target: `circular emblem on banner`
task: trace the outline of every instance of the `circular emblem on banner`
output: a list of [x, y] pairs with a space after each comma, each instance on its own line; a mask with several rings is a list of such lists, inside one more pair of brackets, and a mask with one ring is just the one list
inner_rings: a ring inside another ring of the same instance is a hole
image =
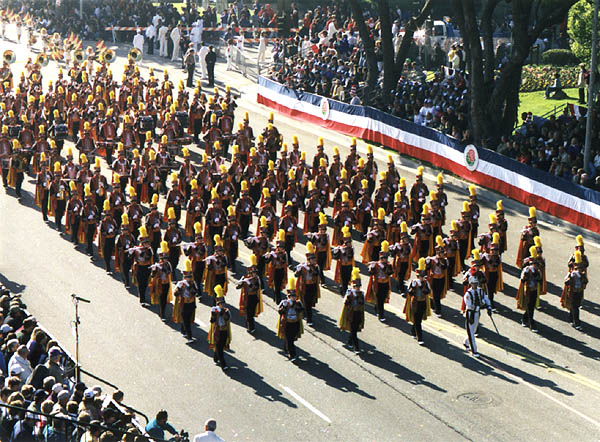
[[464, 156], [466, 168], [470, 171], [474, 171], [478, 168], [479, 158], [477, 148], [472, 144], [466, 146], [464, 150]]
[[329, 116], [330, 109], [328, 99], [326, 98], [322, 98], [320, 105], [321, 115], [323, 120], [327, 120]]

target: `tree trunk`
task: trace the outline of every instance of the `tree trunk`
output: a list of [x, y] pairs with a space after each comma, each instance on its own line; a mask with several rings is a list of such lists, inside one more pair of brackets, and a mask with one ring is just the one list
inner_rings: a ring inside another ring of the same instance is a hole
[[363, 103], [364, 105], [368, 105], [372, 98], [372, 94], [376, 87], [379, 74], [375, 52], [374, 43], [364, 20], [363, 9], [358, 0], [350, 0], [350, 4], [353, 16], [358, 28], [360, 38], [362, 42], [366, 58], [368, 74], [367, 75], [367, 84], [364, 96]]
[[402, 74], [405, 62], [408, 56], [411, 46], [413, 43], [414, 34], [416, 30], [423, 25], [430, 12], [431, 8], [433, 4], [432, 0], [427, 0], [420, 12], [418, 16], [411, 18], [405, 28], [405, 33], [403, 37], [395, 60], [394, 75], [394, 88]]
[[384, 68], [383, 77], [383, 98], [386, 103], [390, 102], [392, 95], [388, 93], [396, 87], [397, 82], [396, 69], [394, 61], [395, 57], [393, 39], [391, 28], [392, 28], [391, 15], [389, 5], [387, 0], [378, 0], [378, 4], [380, 20], [381, 35], [381, 39], [383, 54], [383, 64]]

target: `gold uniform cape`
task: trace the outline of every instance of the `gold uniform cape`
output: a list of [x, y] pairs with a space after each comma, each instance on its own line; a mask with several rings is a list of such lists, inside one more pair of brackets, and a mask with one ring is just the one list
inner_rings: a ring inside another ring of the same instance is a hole
[[[352, 307], [344, 303], [342, 310], [338, 319], [338, 326], [341, 330], [350, 331], [351, 327], [350, 319], [349, 318], [352, 313]], [[364, 304], [361, 308], [362, 312], [362, 319], [360, 324], [358, 330], [359, 331], [363, 330], [364, 326]]]
[[[414, 318], [412, 308], [412, 304], [413, 296], [408, 292], [404, 306], [403, 312], [405, 313], [406, 319], [409, 322], [414, 323]], [[431, 314], [431, 308], [430, 297], [428, 294], [426, 297], [426, 309], [423, 316], [423, 320], [426, 320]]]
[[[240, 294], [239, 307], [239, 312], [241, 316], [246, 316], [246, 309], [247, 299], [248, 295], [246, 286], [244, 285], [241, 290]], [[262, 289], [259, 288], [258, 293], [258, 304], [257, 304], [254, 316], [257, 317], [263, 312], [263, 308]]]
[[[211, 322], [210, 325], [207, 337], [207, 341], [209, 345], [209, 349], [216, 351], [216, 341], [215, 336], [217, 331], [217, 327], [216, 322]], [[231, 323], [230, 319], [227, 323], [227, 332], [228, 334], [225, 346], [225, 349], [229, 349], [232, 338], [231, 327]]]
[[[216, 286], [215, 281], [216, 270], [209, 270], [207, 265], [205, 265], [204, 273], [203, 278], [205, 286], [205, 289], [209, 296], [215, 297], [214, 287]], [[223, 285], [223, 291], [224, 295], [227, 291], [228, 283], [228, 271], [225, 267], [225, 281]]]
[[[182, 309], [184, 304], [182, 296], [174, 296], [174, 300], [172, 312], [172, 321], [177, 324], [183, 323], [182, 313]], [[194, 309], [191, 319], [192, 324], [195, 320], [196, 309]], [[195, 298], [193, 303], [196, 303]]]
[[[297, 296], [304, 305], [305, 302], [304, 298], [305, 286], [305, 278], [303, 274], [297, 278], [297, 282], [296, 289]], [[316, 306], [318, 300], [321, 296], [320, 288], [320, 284], [316, 284], [317, 286], [317, 294], [313, 298], [312, 307]]]
[[[151, 304], [156, 306], [159, 302], [160, 298], [160, 281], [158, 275], [158, 271], [152, 278], [150, 288]], [[169, 287], [167, 297], [167, 303], [172, 303], [173, 299], [172, 290], [172, 282], [171, 275], [169, 275], [168, 280]]]
[[[277, 321], [276, 330], [277, 336], [282, 339], [286, 339], [285, 332], [285, 321], [286, 323], [285, 315], [280, 314]], [[299, 339], [303, 333], [304, 329], [303, 328], [303, 317], [302, 312], [298, 312], [299, 331], [296, 336], [296, 339]]]
[[[497, 270], [498, 276], [496, 285], [495, 290], [496, 288], [496, 293], [503, 292], [504, 287], [503, 282], [503, 274], [502, 263], [500, 263]], [[490, 272], [486, 269], [486, 277], [489, 281], [489, 276], [488, 276]]]
[[[516, 296], [517, 304], [517, 308], [520, 310], [526, 310], [527, 306], [525, 290], [525, 286], [522, 280], [519, 285], [518, 291]], [[537, 283], [537, 288], [536, 303], [535, 307], [537, 308], [539, 305], [539, 301], [541, 293], [541, 283]]]

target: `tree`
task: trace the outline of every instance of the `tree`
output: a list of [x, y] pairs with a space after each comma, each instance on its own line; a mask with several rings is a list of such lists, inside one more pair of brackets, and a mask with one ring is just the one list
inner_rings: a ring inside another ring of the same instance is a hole
[[568, 33], [571, 40], [571, 49], [576, 56], [582, 61], [587, 62], [591, 56], [593, 17], [593, 5], [589, 2], [585, 0], [581, 0], [573, 6], [569, 12], [568, 25]]
[[507, 135], [511, 133], [517, 120], [517, 112], [519, 101], [519, 91], [523, 66], [534, 43], [544, 30], [563, 21], [569, 10], [578, 0], [511, 0], [510, 5], [514, 24], [513, 29], [513, 43], [508, 61], [496, 72], [497, 67], [494, 53], [493, 38], [493, 14], [501, 0], [451, 0], [455, 15], [463, 40], [469, 75], [469, 108], [471, 128], [476, 142], [484, 146], [495, 145], [501, 135]]
[[364, 12], [359, 0], [350, 0], [350, 6], [352, 11], [352, 15], [357, 26], [365, 54], [367, 65], [367, 84], [364, 96], [363, 104], [368, 105], [370, 102], [372, 94], [376, 87], [379, 74], [375, 52], [374, 42], [364, 19]]
[[[380, 17], [381, 38], [382, 42], [384, 71], [383, 88], [384, 91], [389, 91], [396, 88], [397, 83], [402, 74], [403, 68], [413, 42], [414, 33], [423, 25], [430, 12], [433, 5], [433, 0], [427, 0], [418, 14], [410, 18], [405, 27], [405, 32], [402, 38], [399, 49], [397, 54], [394, 53], [393, 36], [391, 30], [392, 25], [390, 8], [387, 0], [378, 0], [378, 6]], [[389, 99], [391, 94], [384, 94], [384, 99]]]

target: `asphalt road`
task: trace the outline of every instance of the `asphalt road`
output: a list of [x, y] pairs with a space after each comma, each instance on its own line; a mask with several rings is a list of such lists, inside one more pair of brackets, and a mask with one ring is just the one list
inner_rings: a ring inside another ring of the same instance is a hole
[[[418, 346], [410, 335], [410, 327], [402, 314], [403, 298], [393, 293], [386, 324], [380, 323], [369, 306], [364, 331], [359, 335], [365, 352], [357, 356], [341, 345], [347, 339], [336, 327], [343, 301], [336, 290], [323, 290], [314, 323], [299, 340], [300, 360], [293, 365], [282, 353], [282, 342], [275, 334], [276, 314], [270, 292], [265, 293], [265, 312], [259, 316], [256, 335], [248, 335], [237, 311], [239, 293], [231, 287], [226, 298], [234, 313], [232, 350], [226, 356], [232, 367], [226, 374], [214, 365], [206, 341], [209, 306], [200, 303], [196, 317], [198, 342], [188, 346], [178, 327], [160, 322], [156, 309], [141, 309], [136, 296], [89, 258], [42, 221], [41, 213], [33, 205], [33, 177], [25, 179], [26, 198], [19, 204], [12, 191], [0, 191], [0, 281], [24, 297], [29, 309], [72, 355], [76, 353], [72, 329], [74, 310], [70, 295], [75, 292], [93, 302], [80, 305], [80, 357], [83, 368], [119, 386], [125, 393], [125, 402], [151, 415], [162, 407], [168, 410], [172, 424], [193, 433], [202, 431], [203, 421], [210, 416], [218, 420], [218, 434], [227, 440], [277, 441], [329, 440], [480, 440], [598, 440], [600, 425], [596, 410], [600, 397], [600, 382], [597, 369], [600, 358], [600, 294], [592, 271], [582, 314], [583, 332], [576, 331], [567, 324], [567, 313], [559, 304], [561, 286], [578, 232], [584, 235], [592, 270], [600, 259], [597, 236], [538, 211], [550, 290], [536, 315], [540, 333], [536, 335], [520, 326], [514, 298], [519, 277], [514, 264], [520, 229], [526, 223], [527, 207], [504, 198], [509, 228], [505, 267], [505, 292], [496, 296], [499, 312], [494, 318], [502, 336], [496, 334], [488, 318], [484, 316], [478, 343], [482, 357], [477, 361], [463, 350], [464, 322], [460, 313], [460, 295], [452, 291], [445, 297], [443, 318], [429, 318], [425, 323], [425, 347]], [[330, 155], [336, 144], [345, 158], [350, 138], [276, 114], [275, 124], [288, 142], [295, 133], [311, 159], [319, 136], [323, 136]], [[242, 93], [236, 115], [248, 110], [255, 133], [265, 127], [269, 109], [256, 104], [254, 83], [236, 73], [225, 72], [222, 62], [217, 67], [217, 79]], [[447, 176], [448, 220], [457, 218], [469, 185], [458, 177]], [[478, 188], [482, 217], [485, 221], [501, 195]], [[395, 162], [410, 187], [414, 179], [417, 163], [394, 154]], [[144, 61], [144, 67], [171, 68], [170, 76], [177, 82], [184, 73], [173, 64], [152, 57]], [[17, 76], [24, 63], [25, 45], [18, 48], [19, 60], [12, 68]], [[43, 70], [45, 82], [55, 76], [58, 69], [53, 62]], [[436, 171], [426, 168], [425, 183], [434, 187]], [[388, 152], [375, 149], [380, 171]], [[122, 56], [112, 67], [116, 79], [121, 77]], [[248, 264], [249, 251], [241, 244], [241, 263]], [[302, 261], [305, 249], [299, 243], [293, 256]], [[366, 154], [366, 145], [360, 142], [359, 153]]]

